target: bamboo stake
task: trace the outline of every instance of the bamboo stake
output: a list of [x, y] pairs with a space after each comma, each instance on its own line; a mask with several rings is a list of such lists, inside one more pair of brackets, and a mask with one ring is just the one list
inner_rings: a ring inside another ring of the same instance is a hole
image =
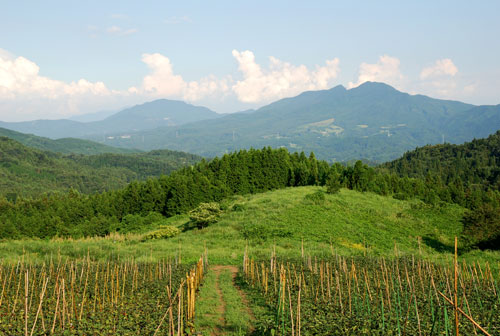
[[42, 309], [42, 305], [45, 293], [49, 279], [50, 278], [47, 278], [44, 283], [40, 297], [40, 302], [38, 308], [33, 325], [32, 329], [31, 330], [30, 336], [32, 336], [34, 332], [38, 318], [39, 315]]
[[451, 300], [447, 297], [441, 292], [439, 292], [440, 295], [457, 310], [468, 319], [481, 331], [486, 335], [488, 336], [492, 336], [483, 328], [471, 317], [458, 307], [454, 306], [454, 304], [452, 300]]
[[59, 287], [59, 289], [57, 293], [57, 298], [55, 311], [54, 316], [53, 322], [51, 330], [51, 334], [55, 333], [54, 332], [55, 327], [56, 323], [57, 315], [59, 306], [60, 298], [61, 287]]
[[458, 306], [457, 285], [458, 282], [457, 279], [458, 274], [457, 269], [458, 264], [457, 259], [457, 238], [455, 235], [455, 241], [454, 270], [454, 293], [455, 313], [455, 326], [456, 336], [459, 336], [459, 323]]
[[29, 285], [29, 272], [27, 268], [25, 275], [25, 316], [24, 314], [25, 320], [25, 336], [28, 336], [28, 303]]

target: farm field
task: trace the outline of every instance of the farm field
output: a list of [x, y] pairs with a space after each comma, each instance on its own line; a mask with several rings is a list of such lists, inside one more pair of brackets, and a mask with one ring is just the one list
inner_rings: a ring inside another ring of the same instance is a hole
[[[154, 227], [126, 235], [114, 234], [104, 238], [5, 241], [0, 243], [2, 261], [0, 286], [4, 287], [3, 301], [0, 305], [2, 331], [14, 328], [22, 336], [28, 320], [29, 334], [42, 335], [54, 325], [54, 332], [63, 335], [80, 332], [103, 335], [120, 329], [123, 335], [154, 334], [163, 319], [160, 335], [170, 335], [174, 324], [178, 334], [178, 308], [172, 307], [172, 317], [167, 312], [188, 272], [206, 250], [206, 275], [196, 296], [196, 307], [190, 322], [185, 316], [184, 327], [204, 335], [292, 335], [313, 335], [337, 334], [452, 335], [454, 324], [453, 308], [439, 293], [451, 298], [454, 237], [460, 233], [463, 208], [449, 204], [430, 206], [416, 200], [406, 201], [343, 189], [337, 195], [326, 194], [323, 187], [299, 187], [246, 196], [236, 196], [221, 203], [223, 213], [218, 222], [201, 230], [189, 227], [188, 215], [179, 215], [168, 219], [168, 224], [178, 227], [183, 233], [166, 240], [142, 240]], [[499, 286], [499, 252], [461, 250], [459, 245], [459, 306], [493, 334], [498, 333]], [[459, 324], [465, 334], [474, 333], [472, 325], [462, 316]], [[28, 279], [29, 307], [26, 320], [24, 296], [26, 275]], [[35, 317], [43, 297], [42, 310]], [[300, 297], [300, 321], [297, 320]]]
[[[348, 258], [336, 255], [322, 259], [305, 257], [300, 260], [288, 260], [271, 256], [270, 260], [257, 260], [245, 257], [244, 276], [249, 287], [260, 292], [275, 314], [262, 331], [270, 331], [281, 335], [455, 335], [457, 330], [465, 335], [481, 333], [479, 326], [494, 336], [500, 331], [500, 316], [497, 311], [500, 306], [498, 274], [493, 274], [488, 264], [483, 268], [476, 263], [468, 264], [464, 262], [457, 265], [457, 275], [454, 279], [454, 268], [406, 257], [389, 260], [382, 258]], [[453, 297], [464, 314], [454, 316]]]
[[194, 293], [203, 276], [203, 266], [205, 262], [202, 257], [196, 265], [180, 265], [177, 260], [161, 260], [155, 263], [139, 263], [133, 260], [123, 261], [116, 260], [103, 263], [94, 261], [89, 257], [78, 260], [58, 259], [42, 265], [30, 265], [21, 261], [17, 264], [0, 266], [2, 289], [0, 300], [0, 335], [9, 335], [171, 335], [176, 331], [182, 334], [193, 327]]

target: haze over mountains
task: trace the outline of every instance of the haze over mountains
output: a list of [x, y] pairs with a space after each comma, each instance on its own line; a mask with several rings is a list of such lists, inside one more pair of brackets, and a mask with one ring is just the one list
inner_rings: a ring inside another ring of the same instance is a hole
[[1, 127], [54, 138], [71, 136], [99, 141], [112, 146], [145, 150], [164, 148], [189, 152], [210, 157], [243, 148], [260, 148], [264, 146], [285, 147], [292, 151], [314, 151], [317, 157], [331, 161], [342, 161], [362, 158], [381, 162], [393, 159], [418, 146], [445, 142], [460, 143], [489, 135], [500, 129], [500, 106], [476, 106], [455, 101], [440, 100], [420, 95], [409, 95], [382, 83], [368, 82], [349, 90], [340, 85], [329, 90], [305, 92], [295, 97], [283, 99], [256, 110], [222, 116], [208, 109], [176, 101], [160, 100], [126, 109], [101, 121], [85, 123], [66, 120], [13, 123], [0, 123]]
[[[205, 119], [216, 118], [220, 115], [204, 107], [195, 106], [179, 101], [161, 99], [150, 102], [125, 109], [117, 113], [111, 115], [101, 120], [89, 122], [81, 122], [67, 119], [55, 120], [39, 120], [24, 122], [0, 122], [0, 126], [9, 129], [24, 133], [29, 133], [54, 139], [70, 137], [83, 137], [95, 135], [99, 135], [101, 140], [103, 136], [112, 133], [120, 133], [124, 132], [146, 130], [164, 126], [174, 126]], [[79, 120], [86, 119], [80, 116]]]

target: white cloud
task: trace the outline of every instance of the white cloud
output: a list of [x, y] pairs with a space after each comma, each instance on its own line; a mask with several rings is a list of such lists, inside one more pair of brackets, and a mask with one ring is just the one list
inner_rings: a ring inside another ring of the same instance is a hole
[[66, 95], [74, 95], [86, 93], [91, 93], [97, 95], [107, 95], [111, 93], [102, 82], [92, 83], [84, 79], [69, 84], [45, 77], [39, 75], [39, 68], [37, 64], [23, 57], [11, 58], [0, 55], [0, 98], [5, 99], [13, 99], [25, 95], [31, 95], [41, 97], [54, 99]]
[[358, 79], [357, 83], [350, 82], [347, 87], [351, 88], [356, 87], [367, 81], [378, 82], [383, 82], [395, 86], [399, 86], [404, 77], [401, 73], [399, 67], [401, 61], [397, 58], [386, 55], [380, 57], [378, 62], [374, 64], [362, 63], [359, 68], [359, 72]]
[[128, 92], [142, 92], [151, 95], [161, 97], [179, 98], [189, 101], [196, 101], [211, 95], [216, 95], [225, 94], [229, 89], [228, 79], [221, 79], [211, 76], [195, 81], [186, 82], [181, 75], [174, 74], [172, 63], [170, 62], [169, 58], [158, 53], [152, 54], [143, 54], [142, 61], [150, 68], [151, 73], [144, 77], [142, 88], [131, 88]]
[[454, 97], [458, 88], [456, 77], [458, 69], [450, 58], [445, 59], [436, 60], [433, 66], [423, 68], [420, 74], [420, 76], [422, 91], [428, 91], [432, 95], [442, 98], [450, 98]]
[[451, 59], [447, 58], [447, 59], [436, 60], [435, 64], [433, 66], [427, 67], [422, 70], [419, 77], [423, 80], [443, 76], [455, 76], [458, 72], [457, 68]]
[[327, 61], [324, 67], [316, 66], [316, 70], [309, 70], [306, 66], [302, 65], [296, 66], [290, 63], [282, 61], [274, 57], [270, 57], [270, 66], [268, 70], [263, 70], [260, 65], [256, 63], [254, 54], [250, 51], [241, 51], [233, 50], [232, 53], [239, 65], [239, 69], [243, 76], [243, 80], [237, 81], [232, 87], [233, 92], [235, 93], [240, 101], [247, 103], [258, 103], [295, 95], [308, 90], [318, 90], [328, 88], [331, 81], [337, 77], [339, 72], [339, 59], [335, 58]]
[[103, 82], [93, 82], [83, 79], [67, 83], [39, 75], [39, 65], [23, 57], [15, 57], [3, 51], [0, 55], [0, 114], [2, 120], [13, 120], [21, 118], [35, 118], [45, 111], [44, 117], [61, 117], [80, 113], [79, 107], [83, 105], [89, 105], [89, 99], [96, 103], [102, 102], [117, 93], [108, 89]]

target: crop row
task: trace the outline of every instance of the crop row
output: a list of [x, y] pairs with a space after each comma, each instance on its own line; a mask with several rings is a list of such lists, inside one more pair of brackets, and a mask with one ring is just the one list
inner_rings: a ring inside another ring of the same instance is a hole
[[[300, 260], [280, 260], [273, 253], [269, 260], [254, 260], [245, 253], [243, 268], [244, 276], [249, 285], [260, 290], [275, 313], [274, 321], [267, 327], [280, 335], [409, 335], [455, 335], [458, 331], [464, 335], [483, 334], [498, 334], [500, 330], [500, 301], [499, 274], [494, 274], [489, 265], [457, 263], [455, 288], [455, 267], [449, 267], [414, 258], [395, 258], [391, 260], [370, 258], [347, 258], [336, 255], [321, 260], [304, 257]], [[458, 309], [454, 309], [455, 292]]]
[[11, 265], [0, 265], [0, 335], [181, 335], [192, 327], [194, 315], [194, 304], [195, 292], [202, 279], [206, 258], [202, 257], [196, 265], [183, 265], [170, 261], [161, 261], [154, 263], [140, 263], [133, 261], [97, 262], [88, 257], [81, 260], [49, 262], [43, 265], [31, 265], [21, 262]]

